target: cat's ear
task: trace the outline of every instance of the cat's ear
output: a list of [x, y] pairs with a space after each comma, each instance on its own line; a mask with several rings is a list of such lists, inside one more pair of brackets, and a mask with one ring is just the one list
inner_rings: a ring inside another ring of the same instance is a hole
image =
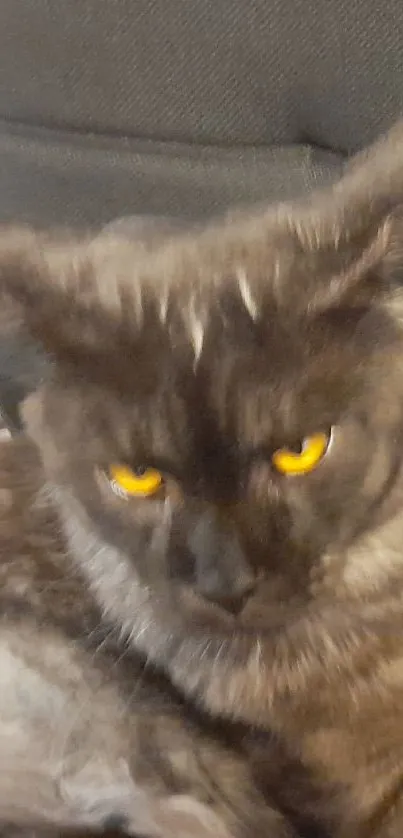
[[49, 349], [53, 349], [53, 334], [57, 333], [62, 341], [68, 340], [72, 330], [77, 331], [80, 312], [85, 306], [85, 299], [78, 303], [79, 290], [81, 298], [87, 278], [87, 302], [91, 303], [91, 282], [84, 269], [85, 250], [82, 243], [66, 235], [40, 233], [29, 227], [7, 226], [0, 229], [0, 276], [1, 326], [3, 330], [21, 323]]
[[0, 228], [0, 326], [3, 330], [9, 323], [23, 326], [45, 349], [57, 358], [72, 360], [93, 355], [107, 355], [121, 339], [122, 346], [133, 338], [133, 325], [146, 313], [147, 299], [141, 298], [136, 285], [136, 247], [131, 242], [112, 236], [79, 237], [65, 233], [41, 233], [27, 227]]
[[343, 177], [329, 189], [318, 192], [311, 202], [296, 208], [289, 216], [289, 222], [300, 244], [311, 270], [311, 278], [306, 280], [306, 302], [312, 312], [336, 304], [358, 304], [388, 293], [397, 284], [403, 284], [403, 121], [399, 121], [390, 132], [365, 151], [359, 154], [347, 165]]

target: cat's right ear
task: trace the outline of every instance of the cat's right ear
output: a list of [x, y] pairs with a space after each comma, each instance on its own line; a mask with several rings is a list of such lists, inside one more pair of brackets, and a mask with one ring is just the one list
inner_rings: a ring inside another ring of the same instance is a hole
[[9, 327], [13, 328], [21, 323], [42, 343], [47, 344], [46, 334], [60, 329], [63, 319], [68, 329], [69, 316], [74, 303], [74, 288], [77, 284], [78, 265], [83, 259], [83, 244], [68, 235], [48, 234], [37, 231], [27, 226], [5, 226], [0, 228], [0, 324], [2, 332]]

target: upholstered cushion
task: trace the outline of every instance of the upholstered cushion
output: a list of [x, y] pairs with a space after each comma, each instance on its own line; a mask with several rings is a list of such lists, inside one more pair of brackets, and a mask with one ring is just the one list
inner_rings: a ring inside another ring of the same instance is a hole
[[355, 150], [392, 122], [403, 104], [403, 52], [401, 48], [403, 5], [400, 0], [254, 0], [186, 0], [70, 0], [2, 0], [0, 10], [0, 220], [17, 217], [39, 222], [100, 223], [125, 213], [142, 212], [199, 215], [215, 213], [229, 204], [291, 196], [334, 174], [340, 164], [340, 156]]

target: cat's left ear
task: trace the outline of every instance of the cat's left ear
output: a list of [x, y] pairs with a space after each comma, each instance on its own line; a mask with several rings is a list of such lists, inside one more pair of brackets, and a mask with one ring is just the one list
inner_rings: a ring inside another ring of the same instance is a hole
[[329, 306], [341, 304], [360, 304], [389, 293], [397, 284], [403, 284], [403, 119], [383, 138], [351, 160], [342, 178], [331, 188], [317, 193], [310, 202], [303, 205], [290, 214], [290, 223], [302, 246], [309, 266], [311, 260], [311, 278], [307, 277], [305, 302], [313, 312]]

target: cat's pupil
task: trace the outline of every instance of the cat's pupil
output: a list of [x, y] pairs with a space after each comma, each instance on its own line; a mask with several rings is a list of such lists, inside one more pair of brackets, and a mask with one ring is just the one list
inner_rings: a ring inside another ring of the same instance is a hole
[[147, 470], [147, 467], [144, 465], [139, 465], [134, 468], [133, 471], [136, 477], [143, 477]]
[[300, 455], [301, 454], [303, 449], [303, 445], [301, 441], [297, 441], [286, 447], [290, 450], [289, 451], [298, 455]]

